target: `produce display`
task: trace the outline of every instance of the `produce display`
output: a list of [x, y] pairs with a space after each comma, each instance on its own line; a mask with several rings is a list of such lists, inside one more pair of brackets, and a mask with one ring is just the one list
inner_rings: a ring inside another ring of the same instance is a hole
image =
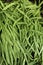
[[33, 0], [0, 0], [0, 65], [43, 65], [43, 1], [40, 2], [40, 0], [37, 2], [34, 0], [34, 3]]

